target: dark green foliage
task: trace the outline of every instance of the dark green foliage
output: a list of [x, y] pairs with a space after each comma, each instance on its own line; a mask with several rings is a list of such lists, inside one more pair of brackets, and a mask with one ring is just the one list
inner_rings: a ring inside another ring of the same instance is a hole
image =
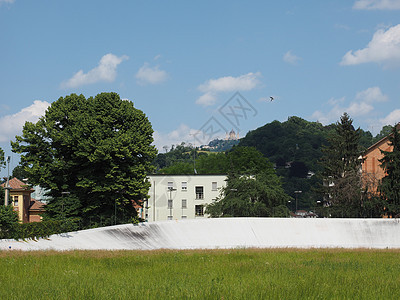
[[18, 226], [18, 216], [17, 212], [13, 211], [13, 209], [12, 205], [8, 205], [8, 206], [1, 205], [0, 208], [0, 239], [8, 238], [15, 230], [16, 226]]
[[239, 144], [239, 140], [224, 140], [216, 139], [212, 141], [207, 145], [211, 147], [210, 151], [213, 152], [223, 152], [228, 151], [233, 147]]
[[213, 217], [249, 217], [288, 216], [289, 211], [286, 207], [287, 201], [291, 198], [284, 193], [279, 177], [276, 174], [271, 163], [258, 151], [252, 147], [237, 147], [227, 154], [228, 168], [228, 172], [227, 186], [222, 190], [221, 197], [207, 207], [205, 211]]
[[346, 112], [344, 113], [339, 122], [336, 123], [334, 131], [328, 138], [328, 146], [323, 147], [322, 152], [323, 150], [324, 155], [322, 159], [325, 176], [329, 176], [334, 179], [341, 178], [345, 176], [347, 172], [352, 172], [359, 169], [360, 163], [359, 157], [362, 153], [362, 149], [359, 142], [361, 137], [361, 132], [360, 128], [356, 129], [352, 126], [353, 121]]
[[19, 179], [19, 180], [23, 180], [24, 178], [28, 178], [28, 174], [25, 170], [25, 168], [21, 165], [19, 165], [15, 167], [12, 172], [12, 177], [15, 177]]
[[392, 130], [393, 130], [393, 126], [389, 125], [384, 125], [380, 132], [380, 133], [375, 136], [372, 141], [371, 145], [377, 142], [383, 138], [391, 134]]
[[257, 148], [267, 158], [278, 165], [284, 166], [284, 162], [295, 162], [293, 161], [303, 162], [309, 170], [315, 171], [321, 169], [317, 162], [322, 155], [321, 148], [322, 144], [326, 143], [326, 137], [332, 129], [328, 126], [324, 126], [320, 123], [316, 122], [309, 122], [298, 117], [290, 117], [287, 121], [282, 123], [278, 121], [274, 121], [248, 133], [240, 142], [240, 146], [252, 146]]
[[298, 161], [296, 161], [292, 163], [289, 169], [289, 177], [306, 178], [308, 174], [308, 170], [309, 171], [307, 167], [304, 162]]
[[5, 161], [4, 150], [3, 152], [2, 148], [0, 148], [0, 169], [5, 166]]
[[70, 232], [78, 230], [79, 226], [79, 219], [70, 219], [68, 220], [49, 220], [40, 222], [24, 223], [18, 223], [18, 219], [15, 223], [14, 222], [11, 230], [9, 230], [3, 238], [13, 239], [17, 240], [45, 238], [49, 237], [50, 235], [63, 233]]
[[[278, 175], [282, 177], [283, 185], [286, 193], [293, 196], [293, 190], [302, 190], [303, 193], [299, 196], [299, 203], [298, 208], [305, 209], [311, 208], [318, 197], [311, 189], [312, 185], [307, 177], [309, 171], [317, 173], [323, 170], [317, 161], [322, 157], [322, 145], [327, 143], [327, 137], [334, 127], [330, 126], [324, 126], [320, 123], [316, 122], [309, 122], [298, 117], [292, 116], [285, 122], [274, 121], [248, 133], [240, 142], [240, 146], [254, 146], [266, 157], [275, 164]], [[314, 180], [318, 177], [312, 177]]]
[[[113, 218], [116, 206], [118, 223], [137, 215], [132, 202], [140, 199], [147, 194], [150, 185], [146, 180], [146, 175], [154, 169], [151, 164], [157, 152], [151, 144], [153, 131], [150, 123], [144, 113], [134, 107], [132, 102], [120, 99], [117, 93], [103, 93], [87, 99], [82, 95], [71, 94], [52, 103], [42, 118], [36, 123], [25, 122], [22, 136], [17, 136], [16, 141], [12, 143], [13, 151], [21, 154], [21, 163], [31, 182], [49, 190], [50, 201], [47, 211], [47, 217], [57, 219], [78, 217], [86, 224], [91, 216]], [[69, 200], [61, 196], [67, 191]], [[66, 208], [66, 200], [70, 208]]]
[[[160, 174], [165, 172], [164, 169], [174, 165], [178, 163], [184, 163], [193, 164], [194, 159], [200, 155], [202, 155], [195, 148], [190, 145], [188, 147], [183, 141], [181, 144], [176, 146], [172, 145], [171, 149], [165, 153], [160, 153], [154, 158], [153, 164]], [[194, 169], [192, 168], [192, 174], [194, 174]], [[165, 150], [168, 150], [168, 147], [165, 146]], [[173, 174], [171, 173], [165, 173], [166, 174]]]
[[205, 156], [200, 156], [196, 161], [196, 169], [199, 175], [200, 174], [227, 174], [229, 169], [228, 153], [225, 153], [221, 152], [219, 153], [210, 153], [209, 155]]
[[389, 137], [389, 145], [393, 147], [393, 151], [380, 151], [384, 156], [380, 161], [382, 167], [387, 174], [382, 180], [379, 189], [381, 195], [386, 204], [386, 212], [390, 215], [395, 216], [400, 213], [400, 135], [395, 125], [392, 129], [391, 135]]
[[186, 174], [191, 175], [189, 174], [194, 174], [194, 164], [189, 162], [176, 162], [176, 163], [168, 167], [166, 167], [158, 171], [160, 172], [157, 173], [166, 174]]
[[361, 128], [360, 131], [361, 135], [360, 138], [359, 143], [362, 149], [366, 149], [370, 147], [374, 142], [374, 138], [370, 132], [368, 131], [363, 131]]
[[4, 205], [5, 192], [4, 188], [0, 186], [0, 205]]
[[227, 174], [229, 165], [226, 154], [222, 152], [218, 153], [215, 153], [203, 151], [199, 151], [191, 146], [188, 148], [183, 142], [182, 144], [172, 148], [169, 152], [158, 154], [155, 162], [156, 166], [165, 165], [169, 165], [160, 169], [156, 173], [163, 174]]
[[320, 161], [324, 169], [323, 173], [325, 185], [326, 202], [329, 206], [330, 213], [334, 217], [357, 217], [361, 216], [362, 207], [361, 182], [361, 173], [359, 172], [361, 164], [360, 157], [362, 153], [362, 149], [359, 142], [361, 137], [361, 130], [353, 127], [353, 122], [347, 113], [344, 113], [336, 124], [334, 130], [328, 139], [329, 146], [324, 146], [323, 151], [324, 155]]

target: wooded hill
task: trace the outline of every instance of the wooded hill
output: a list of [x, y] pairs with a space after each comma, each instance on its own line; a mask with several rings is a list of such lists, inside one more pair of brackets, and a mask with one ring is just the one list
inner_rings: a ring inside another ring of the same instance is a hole
[[[325, 126], [318, 122], [310, 122], [298, 117], [294, 116], [289, 118], [284, 122], [274, 121], [252, 131], [248, 132], [246, 136], [240, 140], [239, 146], [251, 146], [257, 148], [266, 157], [278, 167], [290, 166], [296, 161], [295, 165], [299, 162], [304, 163], [306, 168], [311, 171], [316, 172], [322, 167], [317, 163], [322, 154], [321, 150], [322, 146], [327, 144], [327, 139], [333, 128], [333, 124]], [[368, 148], [372, 143], [374, 139], [371, 133], [362, 131], [361, 147]], [[300, 170], [293, 170], [293, 175], [305, 177], [307, 172], [301, 174]]]

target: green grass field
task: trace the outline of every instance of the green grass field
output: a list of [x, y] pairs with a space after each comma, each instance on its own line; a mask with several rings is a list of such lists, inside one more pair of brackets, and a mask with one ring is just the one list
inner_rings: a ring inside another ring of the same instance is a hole
[[104, 251], [38, 252], [0, 251], [0, 299], [198, 299], [388, 299], [400, 299], [400, 250], [299, 250], [295, 249], [277, 250], [238, 249], [232, 250], [165, 251]]

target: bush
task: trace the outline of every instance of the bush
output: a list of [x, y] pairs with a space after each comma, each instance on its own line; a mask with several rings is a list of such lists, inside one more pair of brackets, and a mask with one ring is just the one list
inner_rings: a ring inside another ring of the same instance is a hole
[[11, 238], [18, 239], [33, 239], [44, 238], [48, 237], [53, 234], [57, 234], [67, 232], [74, 231], [78, 229], [78, 220], [72, 219], [64, 220], [50, 220], [39, 222], [26, 223], [22, 224], [18, 224], [17, 229], [13, 233]]
[[18, 216], [17, 212], [13, 211], [13, 207], [11, 205], [7, 206], [0, 206], [0, 239], [7, 238], [9, 238], [11, 234], [15, 231], [15, 228], [19, 225], [18, 220]]
[[78, 219], [58, 220], [49, 220], [40, 222], [24, 223], [22, 224], [18, 222], [18, 216], [11, 208], [2, 206], [4, 207], [0, 207], [0, 238], [3, 239], [7, 238], [10, 239], [33, 239], [44, 238], [48, 237], [53, 234], [57, 234], [67, 232], [75, 231], [79, 229]]

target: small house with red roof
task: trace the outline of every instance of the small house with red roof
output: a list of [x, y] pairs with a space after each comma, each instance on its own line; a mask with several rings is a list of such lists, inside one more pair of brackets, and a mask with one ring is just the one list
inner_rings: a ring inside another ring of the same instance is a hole
[[[30, 197], [34, 190], [30, 186], [15, 177], [9, 180], [9, 193], [10, 197], [9, 199], [10, 203], [12, 203], [14, 211], [18, 212], [19, 219], [22, 223], [35, 222], [41, 222], [42, 217], [39, 215], [45, 211], [45, 204]], [[6, 186], [6, 182], [1, 185], [3, 188]]]

